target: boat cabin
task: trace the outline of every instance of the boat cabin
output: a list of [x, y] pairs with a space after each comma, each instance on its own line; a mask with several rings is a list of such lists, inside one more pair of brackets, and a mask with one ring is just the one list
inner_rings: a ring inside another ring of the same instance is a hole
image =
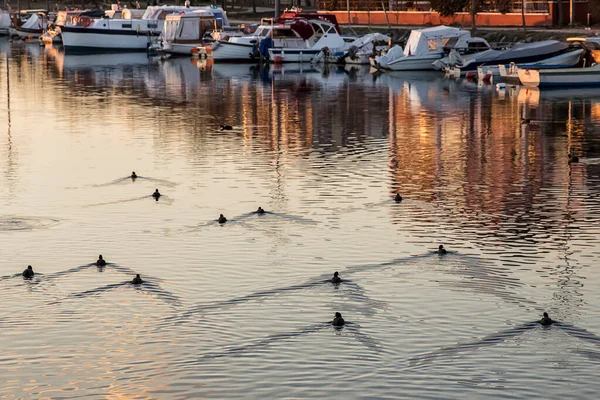
[[193, 10], [195, 11], [166, 16], [163, 31], [163, 39], [170, 43], [197, 43], [202, 40], [206, 33], [215, 29], [219, 24], [212, 13], [206, 10]]

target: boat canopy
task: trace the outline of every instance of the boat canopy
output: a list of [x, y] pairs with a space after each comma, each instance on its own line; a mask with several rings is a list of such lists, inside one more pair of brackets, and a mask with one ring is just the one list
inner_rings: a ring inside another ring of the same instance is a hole
[[518, 44], [507, 50], [488, 50], [472, 56], [477, 62], [493, 65], [498, 64], [500, 60], [504, 63], [506, 61], [517, 61], [524, 58], [542, 57], [546, 55], [557, 53], [565, 50], [570, 46], [566, 43], [553, 40], [546, 40], [546, 41]]
[[404, 51], [404, 56], [420, 56], [428, 54], [432, 52], [440, 53], [443, 52], [443, 47], [453, 38], [459, 38], [457, 45], [463, 40], [466, 42], [470, 37], [470, 32], [468, 31], [442, 25], [442, 26], [411, 31], [411, 32]]
[[220, 23], [221, 26], [230, 26], [224, 10], [222, 8], [213, 6], [191, 7], [187, 8], [182, 6], [172, 6], [164, 5], [162, 6], [149, 6], [141, 18], [148, 20], [162, 20], [166, 19], [166, 16], [171, 14], [183, 12], [189, 12], [197, 10], [203, 10], [211, 12], [216, 20]]
[[32, 14], [27, 20], [21, 27], [21, 28], [26, 29], [43, 29], [45, 28], [44, 23], [44, 15], [42, 14]]
[[302, 9], [297, 8], [293, 8], [290, 10], [285, 10], [279, 17], [276, 22], [280, 24], [287, 24], [291, 21], [298, 18], [304, 19], [311, 20], [319, 19], [330, 23], [334, 25], [336, 30], [338, 34], [341, 34], [341, 30], [338, 23], [335, 15], [324, 12], [315, 13], [311, 12], [303, 12]]
[[183, 40], [197, 40], [202, 38], [205, 32], [214, 28], [215, 19], [213, 14], [211, 12], [204, 10], [196, 10], [190, 12], [167, 16], [165, 22], [163, 33], [164, 38], [168, 41]]

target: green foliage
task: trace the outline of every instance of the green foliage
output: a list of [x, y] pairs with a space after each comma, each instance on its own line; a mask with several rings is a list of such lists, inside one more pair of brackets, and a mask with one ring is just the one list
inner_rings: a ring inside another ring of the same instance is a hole
[[463, 11], [466, 8], [470, 6], [472, 0], [431, 0], [430, 2], [432, 9], [438, 12], [442, 16], [450, 16], [455, 13]]
[[495, 4], [496, 8], [500, 13], [504, 14], [510, 11], [511, 10], [512, 2], [511, 0], [495, 0]]

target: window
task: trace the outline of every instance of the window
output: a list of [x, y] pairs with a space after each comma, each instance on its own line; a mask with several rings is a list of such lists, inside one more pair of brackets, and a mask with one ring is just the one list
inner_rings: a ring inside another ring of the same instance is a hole
[[132, 28], [132, 24], [130, 23], [128, 24], [122, 24], [122, 28]]
[[438, 49], [438, 44], [437, 40], [433, 39], [429, 39], [431, 40], [428, 40], [428, 50], [431, 51], [437, 51]]
[[273, 30], [273, 37], [282, 38], [295, 38], [296, 36], [292, 30], [290, 29], [277, 29], [277, 28]]

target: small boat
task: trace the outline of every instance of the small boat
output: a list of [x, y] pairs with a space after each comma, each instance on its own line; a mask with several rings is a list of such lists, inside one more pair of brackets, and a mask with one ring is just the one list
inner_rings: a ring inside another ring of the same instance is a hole
[[539, 87], [573, 87], [600, 86], [600, 64], [596, 64], [592, 66], [583, 68], [568, 68], [546, 69], [519, 69], [518, 74], [521, 83], [526, 86]]
[[509, 49], [501, 50], [492, 49], [475, 54], [463, 56], [451, 53], [446, 59], [441, 61], [446, 63], [444, 70], [449, 76], [460, 77], [471, 76], [476, 77], [478, 66], [487, 66], [486, 70], [491, 69], [494, 75], [499, 75], [498, 65], [509, 65], [510, 63], [521, 64], [530, 64], [544, 62], [560, 64], [561, 56], [568, 60], [575, 56], [571, 53], [575, 50], [569, 43], [560, 42], [555, 40], [548, 40], [539, 42], [517, 44]]
[[41, 36], [43, 32], [47, 25], [48, 19], [45, 11], [40, 11], [35, 13], [34, 13], [20, 26], [14, 28], [14, 34], [19, 37], [25, 39], [37, 38]]
[[311, 62], [316, 55], [326, 48], [331, 52], [341, 51], [345, 50], [346, 43], [340, 34], [336, 25], [328, 21], [319, 19], [303, 20], [305, 19], [297, 19], [294, 23], [294, 32], [300, 37], [292, 42], [288, 42], [283, 45], [278, 45], [274, 42], [270, 42], [267, 46], [270, 60], [275, 63], [292, 62]]
[[0, 10], [0, 36], [7, 35], [9, 34], [9, 29], [11, 25], [12, 21], [11, 20], [11, 16], [9, 12]]
[[[469, 31], [441, 25], [437, 27], [411, 31], [406, 46], [401, 54], [393, 48], [385, 55], [377, 56], [371, 60], [371, 64], [376, 68], [388, 69], [396, 71], [409, 70], [433, 70], [437, 68], [432, 64], [436, 61], [442, 59], [445, 55], [448, 47], [455, 48], [468, 48], [471, 37]], [[485, 42], [489, 50], [489, 44], [482, 39], [478, 38], [477, 43]]]
[[188, 12], [184, 12], [177, 14], [167, 16], [165, 20], [162, 34], [159, 39], [160, 45], [159, 51], [175, 55], [184, 55], [191, 56], [192, 50], [204, 44], [203, 38], [207, 32], [211, 32], [217, 24], [213, 14], [209, 11], [205, 10], [196, 10]]
[[378, 33], [371, 33], [350, 41], [346, 41], [345, 50], [339, 51], [332, 53], [327, 49], [322, 50], [313, 60], [313, 62], [318, 62], [342, 64], [369, 65], [371, 57], [375, 56], [378, 52], [386, 48], [391, 37]]

